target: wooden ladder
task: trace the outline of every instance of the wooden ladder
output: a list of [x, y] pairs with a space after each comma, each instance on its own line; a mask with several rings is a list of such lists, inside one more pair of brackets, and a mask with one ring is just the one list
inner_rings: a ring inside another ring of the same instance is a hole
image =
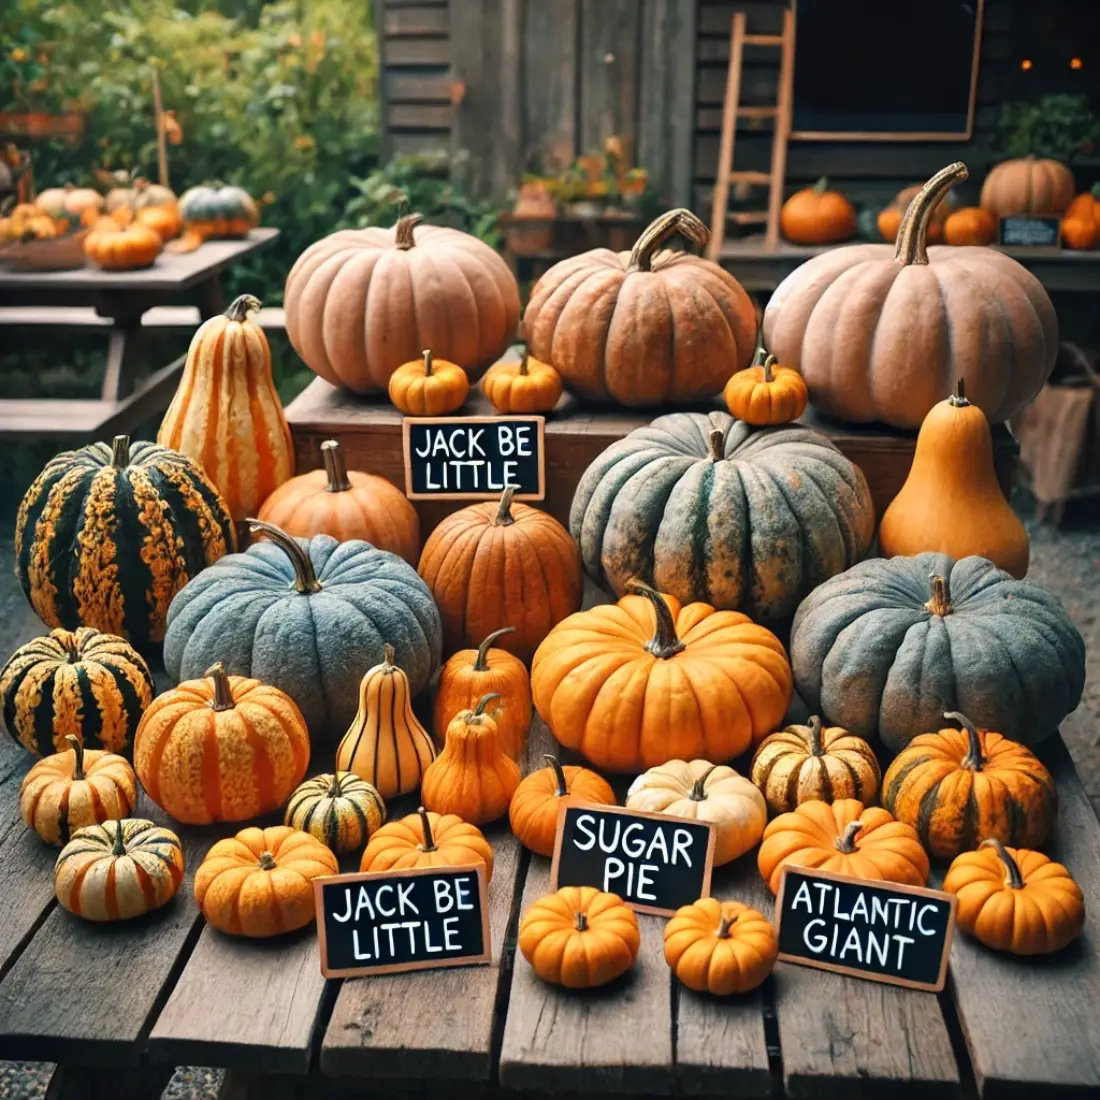
[[[718, 171], [714, 190], [711, 233], [707, 253], [710, 259], [717, 260], [724, 240], [727, 220], [740, 224], [766, 223], [766, 245], [772, 249], [778, 244], [780, 211], [783, 197], [788, 142], [791, 129], [794, 47], [794, 13], [789, 9], [784, 12], [782, 33], [778, 35], [755, 35], [746, 33], [746, 16], [742, 10], [733, 15], [730, 43], [730, 58], [724, 101]], [[743, 53], [745, 45], [776, 47], [781, 51], [777, 106], [748, 107], [740, 105]], [[773, 146], [770, 172], [734, 170], [734, 151], [738, 118], [774, 119]], [[728, 212], [730, 183], [770, 186], [768, 210]]]

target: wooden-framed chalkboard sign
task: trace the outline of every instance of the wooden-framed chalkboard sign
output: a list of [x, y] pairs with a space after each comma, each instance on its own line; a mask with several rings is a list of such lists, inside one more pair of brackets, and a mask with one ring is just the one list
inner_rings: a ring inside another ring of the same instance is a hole
[[939, 992], [944, 986], [955, 925], [957, 898], [950, 893], [889, 882], [864, 880], [829, 872], [788, 866], [781, 877], [775, 908], [778, 931], [778, 958], [784, 961], [920, 990]]
[[492, 950], [484, 864], [461, 867], [427, 867], [384, 872], [337, 875], [314, 879], [315, 900], [322, 972], [327, 978], [380, 975], [404, 971], [488, 963]]
[[545, 496], [545, 418], [540, 415], [501, 417], [404, 418], [402, 432], [406, 487], [408, 499], [475, 500], [495, 499], [510, 485], [516, 487], [515, 500], [542, 500]]
[[560, 808], [551, 872], [551, 888], [590, 885], [618, 895], [632, 908], [643, 913], [672, 916], [678, 908], [709, 895], [715, 844], [714, 830], [711, 824], [655, 813], [601, 805], [565, 805]]
[[1061, 247], [1061, 220], [1057, 217], [1036, 217], [1019, 215], [1000, 217], [998, 225], [998, 243], [1004, 246], [1029, 247]]

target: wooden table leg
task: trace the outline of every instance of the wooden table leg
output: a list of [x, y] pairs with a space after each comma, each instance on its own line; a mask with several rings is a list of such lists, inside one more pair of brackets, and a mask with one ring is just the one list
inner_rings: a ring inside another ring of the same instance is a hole
[[198, 301], [201, 319], [205, 321], [225, 312], [226, 304], [220, 277], [220, 274], [216, 273], [197, 287]]
[[107, 359], [101, 394], [101, 400], [116, 402], [132, 393], [136, 374], [137, 359], [142, 339], [140, 315], [136, 318], [116, 319], [110, 332]]

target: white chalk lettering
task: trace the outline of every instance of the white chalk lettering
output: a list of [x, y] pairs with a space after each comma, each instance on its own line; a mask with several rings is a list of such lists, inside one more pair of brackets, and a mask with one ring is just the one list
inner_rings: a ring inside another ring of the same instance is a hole
[[828, 941], [827, 935], [823, 934], [815, 935], [811, 941], [811, 930], [815, 925], [820, 926], [825, 926], [825, 921], [820, 918], [815, 918], [806, 924], [803, 934], [804, 941], [807, 947], [816, 954], [820, 954], [825, 948]]
[[813, 909], [812, 899], [809, 890], [809, 885], [804, 879], [800, 884], [792, 901], [791, 906], [792, 911], [796, 910], [801, 904], [804, 904], [807, 912], [812, 913]]

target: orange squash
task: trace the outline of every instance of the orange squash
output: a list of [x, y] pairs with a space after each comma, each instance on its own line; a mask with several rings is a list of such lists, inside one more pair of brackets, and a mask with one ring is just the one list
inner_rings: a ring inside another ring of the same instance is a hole
[[1077, 250], [1086, 250], [1094, 248], [1100, 240], [1100, 225], [1090, 213], [1067, 213], [1063, 218], [1061, 224], [1061, 236], [1063, 244], [1069, 248]]
[[520, 360], [516, 362], [501, 362], [491, 367], [481, 381], [481, 389], [496, 411], [503, 415], [511, 413], [547, 413], [553, 410], [561, 397], [563, 386], [561, 375], [550, 365], [534, 358], [524, 349]]
[[161, 251], [162, 239], [157, 231], [144, 224], [135, 223], [123, 228], [112, 218], [100, 218], [84, 240], [84, 253], [98, 266], [108, 270], [133, 270], [151, 266]]
[[805, 410], [808, 400], [808, 389], [798, 372], [777, 363], [775, 358], [760, 347], [752, 366], [734, 374], [726, 384], [723, 395], [727, 408], [734, 417], [754, 426], [769, 426], [783, 424], [797, 419]]
[[388, 383], [388, 394], [395, 407], [408, 416], [441, 416], [454, 412], [465, 403], [469, 390], [469, 380], [464, 369], [452, 362], [434, 358], [431, 349], [424, 349], [421, 358], [401, 365], [392, 374]]
[[421, 806], [417, 812], [384, 825], [371, 836], [360, 862], [360, 872], [380, 872], [409, 868], [484, 865], [486, 882], [491, 880], [494, 861], [493, 849], [479, 829], [455, 815], [431, 813]]
[[678, 979], [690, 989], [719, 996], [745, 993], [757, 988], [770, 974], [778, 954], [778, 941], [775, 929], [761, 913], [737, 901], [719, 901], [711, 896], [679, 909], [664, 928], [664, 952], [666, 961]]
[[583, 804], [616, 805], [615, 793], [606, 780], [595, 772], [579, 766], [562, 766], [554, 755], [545, 754], [546, 767], [533, 772], [522, 780], [512, 796], [509, 808], [509, 820], [512, 831], [524, 846], [540, 855], [549, 857], [553, 854], [560, 808], [564, 805]]
[[984, 246], [993, 243], [997, 236], [997, 220], [992, 214], [980, 207], [964, 207], [950, 214], [943, 225], [943, 233], [944, 243], [953, 246]]
[[1063, 214], [1074, 197], [1075, 186], [1072, 171], [1064, 164], [1058, 161], [1031, 156], [1008, 160], [994, 167], [986, 178], [981, 191], [980, 205], [995, 216], [1021, 215], [1048, 216]]
[[178, 207], [174, 202], [161, 205], [148, 205], [138, 208], [134, 217], [136, 221], [153, 229], [157, 232], [163, 241], [168, 241], [178, 236], [182, 225], [182, 221]]
[[810, 245], [838, 243], [849, 240], [856, 234], [856, 215], [851, 203], [837, 191], [828, 189], [828, 181], [822, 177], [814, 187], [802, 189], [789, 197], [782, 206], [780, 224], [783, 235], [792, 243]]

